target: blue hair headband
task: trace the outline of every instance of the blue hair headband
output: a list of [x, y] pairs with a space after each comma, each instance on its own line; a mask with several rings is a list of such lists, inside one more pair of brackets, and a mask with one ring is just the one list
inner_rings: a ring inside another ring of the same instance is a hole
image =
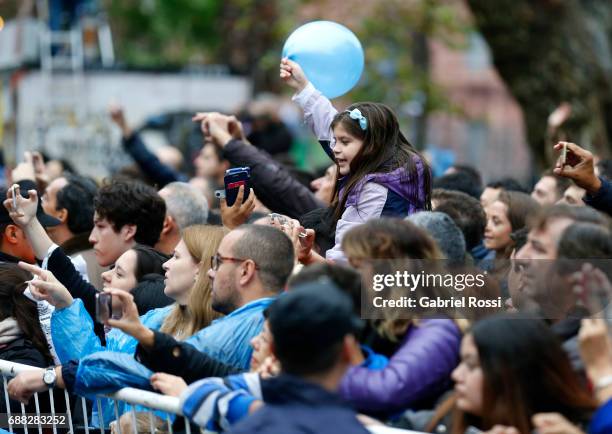
[[368, 123], [367, 119], [363, 116], [359, 109], [356, 108], [352, 110], [345, 110], [346, 113], [349, 113], [349, 117], [354, 120], [358, 120], [360, 128], [365, 131], [366, 130], [367, 130]]

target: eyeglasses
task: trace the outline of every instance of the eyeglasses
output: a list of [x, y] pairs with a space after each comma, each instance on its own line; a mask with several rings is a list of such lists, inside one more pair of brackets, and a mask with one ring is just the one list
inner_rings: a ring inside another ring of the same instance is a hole
[[[229, 257], [224, 257], [217, 253], [213, 256], [211, 256], [211, 268], [213, 271], [217, 271], [219, 267], [223, 262], [223, 261], [238, 262], [243, 262], [249, 259], [245, 259]], [[255, 269], [259, 269], [259, 268], [256, 263], [255, 265]]]

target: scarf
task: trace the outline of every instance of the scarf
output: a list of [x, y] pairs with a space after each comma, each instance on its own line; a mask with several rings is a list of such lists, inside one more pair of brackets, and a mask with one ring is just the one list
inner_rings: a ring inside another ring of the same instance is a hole
[[23, 336], [23, 332], [20, 328], [16, 320], [12, 317], [9, 317], [4, 320], [0, 322], [0, 345], [5, 345], [10, 343]]

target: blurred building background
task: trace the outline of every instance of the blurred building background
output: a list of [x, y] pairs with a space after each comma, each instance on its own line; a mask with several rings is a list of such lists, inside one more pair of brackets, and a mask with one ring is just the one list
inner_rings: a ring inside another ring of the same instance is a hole
[[[283, 121], [295, 137], [290, 155], [298, 167], [313, 170], [327, 162], [310, 135], [301, 128], [300, 116], [278, 78], [278, 63], [283, 42], [291, 31], [308, 21], [323, 19], [338, 21], [352, 29], [365, 47], [366, 70], [360, 82], [351, 92], [334, 102], [339, 107], [358, 100], [384, 101], [396, 111], [410, 140], [430, 157], [438, 175], [453, 163], [470, 164], [480, 170], [485, 181], [511, 175], [526, 183], [551, 161], [549, 143], [559, 137], [577, 141], [605, 157], [610, 151], [608, 136], [612, 129], [611, 52], [612, 2], [537, 0], [345, 0], [0, 0], [0, 15], [4, 22], [0, 35], [0, 137], [6, 163], [11, 165], [24, 149], [38, 149], [73, 160], [75, 164], [101, 176], [124, 162], [117, 135], [105, 112], [111, 99], [124, 105], [130, 122], [162, 133], [146, 142], [152, 146], [163, 142], [178, 146], [189, 159], [198, 145], [188, 115], [196, 110], [249, 111]], [[547, 130], [548, 115], [565, 100], [572, 105], [572, 114], [566, 125], [551, 136]], [[573, 34], [560, 33], [559, 28], [572, 25]]]

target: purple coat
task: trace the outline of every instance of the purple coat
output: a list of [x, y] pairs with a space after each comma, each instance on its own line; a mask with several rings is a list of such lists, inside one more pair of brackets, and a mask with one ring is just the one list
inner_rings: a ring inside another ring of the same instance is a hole
[[399, 348], [393, 355], [384, 369], [374, 370], [359, 366], [353, 367], [347, 372], [340, 386], [340, 394], [358, 410], [373, 413], [379, 412], [392, 413], [409, 408], [420, 401], [436, 398], [448, 387], [451, 373], [459, 361], [459, 350], [461, 339], [461, 331], [451, 319], [431, 319], [420, 321], [418, 325], [410, 327]]

